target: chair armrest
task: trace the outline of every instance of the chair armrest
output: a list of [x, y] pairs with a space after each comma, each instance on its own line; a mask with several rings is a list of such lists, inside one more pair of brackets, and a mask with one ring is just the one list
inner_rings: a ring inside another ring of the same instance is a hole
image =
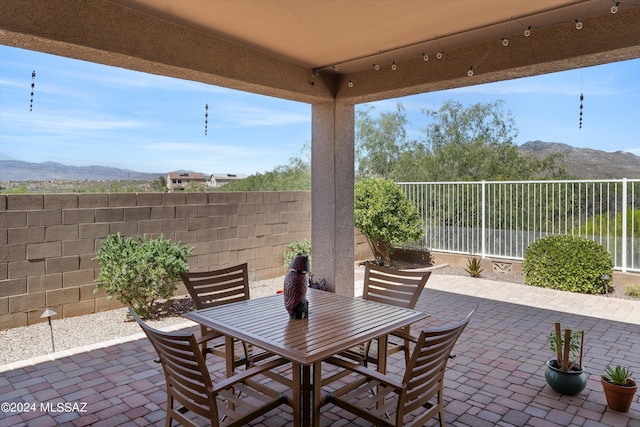
[[390, 333], [390, 335], [400, 338], [408, 340], [414, 343], [417, 343], [418, 338], [414, 336], [409, 333], [399, 330]]
[[197, 339], [197, 343], [200, 344], [204, 343], [216, 338], [223, 336], [224, 335], [218, 332], [213, 331], [209, 333], [198, 338]]
[[374, 370], [365, 367], [359, 364], [355, 364], [345, 360], [333, 356], [323, 361], [348, 370], [349, 370], [377, 381], [381, 383], [392, 387], [398, 390], [402, 390], [404, 388], [404, 384], [397, 379], [386, 375]]
[[223, 380], [215, 384], [212, 389], [213, 393], [218, 393], [233, 386], [238, 383], [243, 382], [254, 376], [266, 371], [267, 371], [275, 368], [290, 362], [283, 358], [278, 358], [262, 364], [253, 366], [237, 374]]

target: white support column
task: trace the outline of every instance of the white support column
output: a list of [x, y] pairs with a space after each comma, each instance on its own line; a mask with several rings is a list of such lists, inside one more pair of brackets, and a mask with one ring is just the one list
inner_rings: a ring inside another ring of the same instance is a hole
[[311, 200], [312, 218], [312, 273], [317, 280], [324, 279], [332, 290], [338, 294], [354, 296], [354, 217], [353, 213], [354, 197], [354, 105], [335, 102], [313, 104], [312, 109], [312, 151], [311, 162], [312, 184]]

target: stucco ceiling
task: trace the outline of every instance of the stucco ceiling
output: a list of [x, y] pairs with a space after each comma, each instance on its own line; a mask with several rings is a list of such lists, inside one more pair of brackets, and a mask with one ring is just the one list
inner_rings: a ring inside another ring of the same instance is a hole
[[431, 54], [491, 40], [498, 42], [502, 38], [522, 33], [529, 26], [540, 28], [592, 17], [608, 13], [613, 3], [606, 0], [524, 0], [452, 0], [442, 1], [408, 0], [395, 1], [383, 0], [278, 0], [274, 1], [254, 0], [190, 0], [186, 1], [164, 0], [112, 0], [118, 3], [158, 16], [187, 27], [192, 27], [224, 39], [248, 46], [310, 69], [329, 68], [336, 64], [338, 73], [351, 73], [364, 70], [373, 64], [390, 65], [424, 53]]
[[[409, 0], [98, 0], [8, 0], [0, 3], [0, 43], [96, 62], [308, 102], [333, 99], [354, 103], [557, 71], [640, 57], [640, 8], [637, 3], [606, 0], [453, 0], [443, 1]], [[620, 9], [614, 15], [610, 10], [617, 2]], [[584, 29], [576, 29], [576, 20], [584, 23]], [[530, 27], [532, 33], [527, 37], [523, 32]], [[508, 46], [502, 46], [502, 39], [508, 39]], [[375, 72], [373, 64], [380, 65], [380, 70]], [[440, 61], [435, 55], [444, 52]]]

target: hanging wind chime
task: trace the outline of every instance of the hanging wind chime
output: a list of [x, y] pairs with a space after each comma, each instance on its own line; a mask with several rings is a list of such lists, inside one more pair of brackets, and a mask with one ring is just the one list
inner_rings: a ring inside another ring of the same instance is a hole
[[33, 103], [34, 92], [35, 82], [35, 78], [36, 74], [35, 69], [32, 73], [31, 93], [30, 106], [30, 112], [32, 111]]
[[208, 104], [205, 104], [205, 128], [204, 133], [205, 137], [207, 135], [208, 121]]
[[579, 122], [579, 129], [583, 128], [582, 127], [583, 115], [583, 103], [584, 97], [582, 93], [581, 92], [580, 99], [580, 103]]

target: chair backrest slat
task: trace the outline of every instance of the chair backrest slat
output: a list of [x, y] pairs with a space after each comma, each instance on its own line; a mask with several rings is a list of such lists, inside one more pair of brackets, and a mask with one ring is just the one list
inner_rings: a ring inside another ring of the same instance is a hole
[[428, 271], [406, 271], [393, 269], [368, 263], [365, 268], [365, 272], [363, 298], [368, 300], [405, 308], [414, 308], [423, 289], [432, 272]]
[[186, 288], [191, 296], [197, 309], [208, 308], [237, 301], [250, 299], [248, 276], [248, 267], [246, 262], [238, 265], [217, 270], [194, 272], [182, 272], [181, 276]]
[[213, 386], [203, 355], [199, 350], [196, 338], [191, 334], [176, 332], [164, 332], [150, 327], [139, 318], [130, 307], [129, 312], [146, 334], [158, 354], [164, 370], [167, 391], [170, 397], [167, 409], [174, 418], [188, 425], [192, 424], [174, 409], [171, 399], [191, 411], [209, 420], [218, 420], [216, 399], [212, 392]]
[[442, 389], [447, 361], [456, 342], [478, 308], [477, 304], [464, 320], [452, 326], [425, 330], [421, 331], [417, 343], [406, 370], [403, 382], [408, 385], [400, 397], [403, 406], [399, 410], [400, 414], [408, 413], [423, 405]]
[[[177, 332], [165, 332], [150, 327], [137, 316], [133, 309], [129, 307], [129, 312], [146, 334], [158, 354], [165, 376], [167, 395], [167, 412], [166, 425], [170, 426], [175, 419], [182, 426], [193, 427], [199, 425], [220, 426], [220, 415], [224, 415], [224, 426], [241, 426], [287, 402], [286, 396], [271, 388], [266, 382], [251, 379], [258, 375], [266, 376], [267, 372], [286, 363], [285, 359], [274, 359], [258, 365], [254, 365], [243, 372], [213, 386], [204, 353], [200, 351], [198, 341], [193, 334]], [[203, 418], [198, 420], [193, 414]]]

